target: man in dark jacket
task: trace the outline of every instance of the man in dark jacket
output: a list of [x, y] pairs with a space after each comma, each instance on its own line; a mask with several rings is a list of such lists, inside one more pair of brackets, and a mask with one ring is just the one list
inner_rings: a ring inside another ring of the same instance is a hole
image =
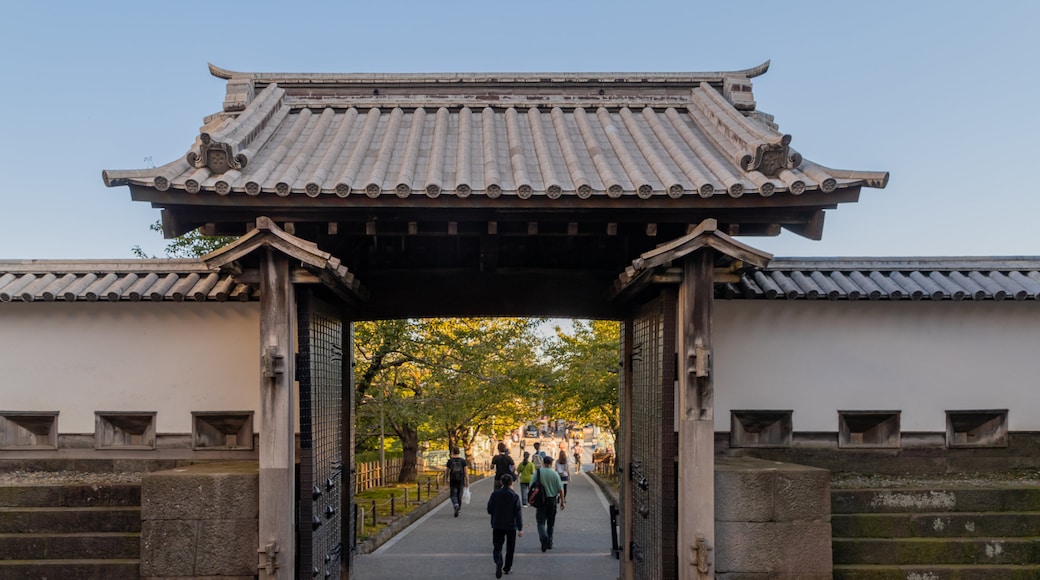
[[[523, 535], [522, 509], [520, 499], [511, 487], [514, 478], [509, 474], [504, 474], [501, 479], [502, 487], [493, 492], [488, 501], [487, 510], [491, 517], [491, 524], [493, 531], [493, 558], [496, 565], [496, 578], [501, 578], [503, 572], [509, 575], [513, 562], [516, 538]], [[502, 550], [504, 542], [506, 549], [505, 559], [503, 563]]]
[[509, 450], [504, 442], [499, 442], [497, 447], [498, 451], [498, 455], [494, 456], [491, 461], [492, 464], [495, 468], [495, 474], [494, 485], [495, 489], [501, 488], [501, 479], [504, 474], [508, 474], [515, 479], [515, 462], [509, 455]]

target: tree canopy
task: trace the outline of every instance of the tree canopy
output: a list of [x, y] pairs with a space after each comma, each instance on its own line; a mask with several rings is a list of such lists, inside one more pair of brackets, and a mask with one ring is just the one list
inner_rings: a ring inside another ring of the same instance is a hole
[[546, 391], [547, 412], [555, 416], [583, 423], [592, 423], [607, 427], [616, 436], [619, 427], [620, 411], [618, 394], [620, 359], [620, 327], [617, 321], [588, 321], [574, 320], [574, 334], [564, 332], [557, 326], [555, 338], [547, 343], [546, 356], [551, 361], [553, 382], [552, 387]]
[[[524, 420], [532, 418], [536, 412], [529, 403], [538, 392], [548, 370], [538, 357], [541, 339], [537, 333], [538, 321], [534, 319], [502, 318], [469, 318], [464, 319], [402, 320], [357, 323], [355, 327], [356, 360], [355, 377], [360, 404], [376, 405], [382, 409], [382, 416], [401, 440], [406, 465], [401, 476], [406, 481], [411, 475], [409, 466], [421, 440], [437, 440], [466, 449], [470, 457], [472, 446], [479, 436], [502, 438]], [[368, 416], [372, 421], [376, 413], [359, 413]]]

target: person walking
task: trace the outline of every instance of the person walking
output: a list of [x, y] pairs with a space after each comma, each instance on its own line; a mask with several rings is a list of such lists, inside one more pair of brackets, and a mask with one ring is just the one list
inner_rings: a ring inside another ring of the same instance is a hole
[[520, 496], [523, 507], [527, 505], [527, 498], [529, 491], [529, 486], [536, 468], [535, 464], [529, 460], [530, 456], [530, 452], [524, 452], [522, 461], [517, 468], [517, 474], [520, 485]]
[[573, 451], [573, 454], [575, 466], [575, 470], [580, 473], [581, 469], [582, 458], [583, 450], [583, 446], [580, 439], [575, 439], [572, 451]]
[[460, 456], [460, 449], [453, 446], [450, 450], [450, 457], [447, 462], [446, 467], [446, 475], [449, 485], [449, 494], [451, 502], [454, 508], [454, 518], [459, 516], [464, 490], [469, 484], [468, 469], [468, 462]]
[[532, 460], [535, 464], [536, 468], [540, 468], [544, 462], [545, 454], [540, 448], [540, 442], [536, 441], [533, 445], [534, 451], [532, 455]]
[[552, 467], [552, 456], [546, 456], [542, 467], [536, 471], [535, 477], [543, 489], [545, 496], [545, 501], [541, 506], [536, 508], [536, 515], [537, 529], [541, 545], [541, 551], [544, 552], [553, 547], [553, 535], [558, 504], [561, 511], [565, 508], [565, 492], [558, 474]]
[[557, 457], [555, 469], [561, 480], [565, 495], [566, 493], [570, 476], [570, 459], [567, 452], [566, 443], [560, 442], [559, 452]]
[[494, 489], [501, 489], [501, 479], [503, 475], [508, 474], [512, 477], [515, 477], [515, 462], [509, 455], [508, 447], [503, 442], [499, 442], [497, 449], [499, 453], [493, 458], [491, 462], [495, 469]]
[[[487, 510], [491, 517], [491, 525], [493, 532], [493, 557], [496, 567], [495, 578], [501, 578], [504, 573], [509, 575], [513, 563], [516, 539], [523, 536], [522, 509], [520, 499], [512, 489], [513, 477], [509, 474], [504, 474], [501, 479], [501, 487], [492, 493], [488, 501]], [[505, 555], [504, 560], [502, 553], [503, 544], [505, 544]]]

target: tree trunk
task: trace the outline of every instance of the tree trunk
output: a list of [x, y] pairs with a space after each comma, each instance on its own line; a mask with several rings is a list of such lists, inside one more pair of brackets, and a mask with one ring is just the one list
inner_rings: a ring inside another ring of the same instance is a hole
[[399, 437], [402, 445], [403, 453], [403, 457], [401, 469], [398, 478], [398, 483], [407, 483], [416, 481], [417, 477], [417, 457], [419, 445], [419, 438], [417, 429], [410, 425], [405, 425], [400, 428], [396, 428], [395, 431]]

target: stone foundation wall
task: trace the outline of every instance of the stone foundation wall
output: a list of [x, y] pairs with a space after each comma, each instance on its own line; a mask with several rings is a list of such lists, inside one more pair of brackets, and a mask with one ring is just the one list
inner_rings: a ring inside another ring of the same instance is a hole
[[830, 473], [823, 469], [746, 457], [718, 457], [715, 464], [716, 579], [745, 580], [776, 578], [798, 578], [804, 580], [830, 580], [832, 572], [830, 505]]
[[715, 447], [717, 456], [747, 456], [816, 467], [834, 472], [930, 475], [1030, 469], [1040, 469], [1040, 432], [1013, 432], [1008, 435], [1008, 445], [1000, 447], [947, 448], [944, 433], [902, 433], [899, 448], [839, 448], [836, 433], [794, 433], [791, 444], [785, 447], [731, 447], [729, 432], [715, 432]]
[[221, 578], [229, 580], [253, 579], [257, 572], [258, 519], [259, 513], [258, 462], [243, 461], [199, 464], [146, 474], [142, 481], [141, 514], [141, 577], [156, 580], [193, 577]]

